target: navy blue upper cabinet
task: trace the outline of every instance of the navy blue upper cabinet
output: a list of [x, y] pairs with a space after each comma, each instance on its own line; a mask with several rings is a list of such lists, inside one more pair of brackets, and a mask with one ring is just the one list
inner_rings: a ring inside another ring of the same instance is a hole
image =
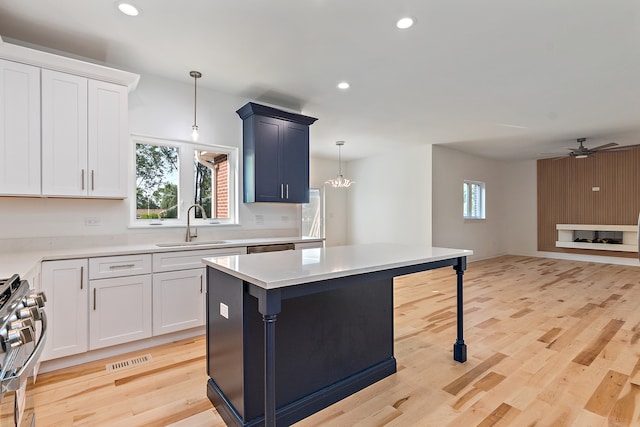
[[236, 111], [243, 121], [243, 160], [244, 182], [244, 203], [265, 202], [308, 203], [309, 181], [309, 126], [318, 119], [250, 102]]

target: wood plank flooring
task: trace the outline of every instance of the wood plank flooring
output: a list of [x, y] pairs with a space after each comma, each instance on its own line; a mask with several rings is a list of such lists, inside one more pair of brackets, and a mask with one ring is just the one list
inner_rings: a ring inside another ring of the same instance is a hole
[[[300, 427], [322, 426], [640, 426], [640, 267], [632, 267], [523, 257], [507, 256], [469, 264], [465, 277], [465, 335], [469, 360], [463, 364], [452, 361], [452, 347], [455, 337], [455, 273], [449, 268], [398, 278], [395, 289], [395, 351], [399, 372], [296, 424]], [[205, 343], [202, 337], [98, 362], [40, 375], [34, 388], [38, 426], [143, 426], [220, 427], [225, 425], [206, 398]], [[153, 362], [108, 374], [104, 364], [148, 353], [152, 355]]]

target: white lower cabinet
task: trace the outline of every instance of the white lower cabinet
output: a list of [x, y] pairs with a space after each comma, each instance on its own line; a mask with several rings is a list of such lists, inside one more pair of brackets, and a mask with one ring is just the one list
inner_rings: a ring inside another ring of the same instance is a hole
[[42, 262], [41, 281], [41, 288], [47, 299], [44, 309], [47, 316], [47, 337], [42, 357], [43, 361], [81, 353], [88, 351], [88, 306], [89, 300], [87, 259], [71, 259], [73, 260], [48, 261]]
[[89, 340], [89, 346], [91, 350], [151, 337], [152, 332], [152, 284], [151, 275], [138, 275], [96, 280], [90, 281]]
[[164, 252], [51, 261], [42, 262], [40, 284], [47, 298], [45, 309], [48, 321], [47, 338], [42, 360], [49, 360], [161, 335], [204, 326], [205, 322], [206, 269], [201, 260], [206, 257], [246, 254], [246, 247]]
[[204, 281], [205, 268], [159, 273], [153, 275], [153, 335], [159, 335], [204, 325], [205, 321], [205, 285]]
[[246, 247], [233, 247], [227, 248], [165, 252], [153, 253], [153, 336], [184, 330], [205, 325], [205, 293], [206, 287], [205, 278], [206, 270], [201, 260], [207, 257], [246, 254]]

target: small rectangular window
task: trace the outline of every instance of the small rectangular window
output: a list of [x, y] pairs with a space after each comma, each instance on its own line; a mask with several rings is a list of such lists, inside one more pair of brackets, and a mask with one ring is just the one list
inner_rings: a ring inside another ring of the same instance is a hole
[[463, 184], [463, 214], [465, 219], [486, 219], [485, 208], [485, 183], [483, 182], [465, 180]]

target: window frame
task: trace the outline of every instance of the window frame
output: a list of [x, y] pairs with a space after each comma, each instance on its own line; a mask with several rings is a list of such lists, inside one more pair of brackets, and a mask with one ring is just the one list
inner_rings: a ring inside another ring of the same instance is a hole
[[[486, 220], [486, 183], [481, 181], [473, 180], [465, 180], [463, 182], [463, 218], [466, 220]], [[480, 212], [476, 215], [473, 211], [472, 207], [473, 205], [473, 194], [472, 187], [475, 186], [479, 186], [480, 190], [478, 194], [479, 199], [478, 203]], [[466, 187], [466, 195], [467, 193], [466, 200], [464, 200], [464, 192]], [[464, 208], [466, 203], [466, 209]]]
[[[188, 208], [193, 204], [195, 189], [194, 157], [196, 150], [212, 151], [227, 154], [228, 158], [228, 196], [229, 218], [213, 218], [204, 219], [192, 217], [190, 221], [191, 225], [204, 226], [215, 226], [238, 225], [238, 173], [239, 151], [238, 147], [224, 146], [176, 139], [162, 138], [132, 134], [131, 138], [132, 144], [132, 162], [130, 182], [134, 182], [130, 193], [131, 201], [130, 228], [169, 227], [185, 227], [187, 223], [186, 217]], [[136, 218], [136, 207], [137, 203], [136, 192], [136, 144], [145, 144], [178, 147], [178, 219], [142, 220]]]

